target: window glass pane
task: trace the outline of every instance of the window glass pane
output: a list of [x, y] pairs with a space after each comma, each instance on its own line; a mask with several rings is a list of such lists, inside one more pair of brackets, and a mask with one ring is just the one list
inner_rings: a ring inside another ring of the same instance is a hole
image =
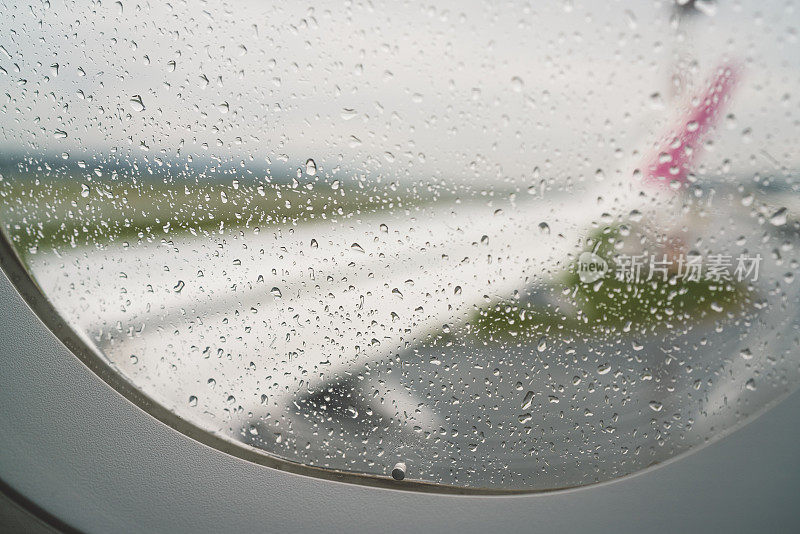
[[799, 367], [798, 302], [799, 190], [797, 8], [787, 2], [703, 1], [344, 3], [254, 2], [6, 2], [0, 20], [0, 213], [3, 229], [38, 286], [63, 317], [124, 379], [192, 425], [267, 455], [317, 467], [471, 488], [551, 490], [612, 479], [657, 464], [725, 433], [796, 387]]

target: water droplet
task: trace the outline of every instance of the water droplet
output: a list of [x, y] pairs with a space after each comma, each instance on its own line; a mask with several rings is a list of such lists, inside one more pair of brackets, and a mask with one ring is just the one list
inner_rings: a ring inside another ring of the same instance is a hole
[[533, 391], [528, 391], [525, 396], [524, 398], [521, 406], [523, 410], [527, 410], [531, 406], [534, 395]]
[[188, 404], [191, 407], [196, 407], [198, 403], [198, 398], [195, 396], [193, 395], [189, 397]]
[[511, 80], [511, 84], [512, 88], [515, 92], [520, 92], [524, 89], [524, 84], [523, 80], [519, 77], [514, 76]]
[[281, 298], [282, 296], [281, 290], [277, 287], [273, 287], [270, 292], [272, 295], [278, 298]]
[[549, 235], [550, 233], [550, 229], [549, 225], [545, 222], [541, 222], [538, 226], [540, 233], [544, 235]]
[[664, 101], [662, 95], [658, 92], [653, 92], [649, 97], [649, 101], [651, 109], [659, 110], [664, 107]]
[[314, 176], [317, 172], [317, 168], [316, 164], [313, 159], [308, 159], [306, 162], [305, 166], [306, 174], [310, 176]]
[[130, 100], [130, 104], [132, 109], [137, 112], [145, 111], [145, 106], [140, 95], [134, 95]]
[[661, 411], [662, 407], [662, 403], [661, 403], [657, 401], [649, 401], [649, 406], [653, 411], [657, 412]]
[[364, 249], [357, 243], [353, 243], [351, 246], [351, 249], [357, 252], [364, 253]]
[[637, 20], [633, 12], [629, 10], [625, 10], [625, 19], [627, 23], [629, 29], [634, 30], [637, 28]]
[[176, 293], [180, 293], [185, 286], [185, 285], [184, 281], [180, 280], [179, 280], [173, 288], [173, 289]]
[[311, 249], [312, 248], [318, 248], [318, 244], [317, 240], [312, 238], [310, 242]]
[[600, 375], [604, 375], [610, 372], [611, 366], [608, 362], [604, 364], [600, 365], [597, 370], [598, 374]]
[[769, 221], [772, 225], [776, 226], [780, 226], [784, 225], [787, 221], [787, 210], [784, 206], [778, 210], [772, 215], [770, 216]]

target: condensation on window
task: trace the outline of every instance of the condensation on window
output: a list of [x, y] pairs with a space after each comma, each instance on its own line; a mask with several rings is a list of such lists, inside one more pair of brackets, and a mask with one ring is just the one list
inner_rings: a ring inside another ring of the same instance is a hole
[[800, 370], [798, 257], [800, 201], [798, 8], [791, 3], [754, 1], [366, 2], [3, 2], [0, 24], [0, 213], [2, 228], [43, 293], [61, 315], [125, 380], [188, 423], [264, 455], [325, 469], [467, 488], [543, 490], [591, 484], [639, 471], [719, 437], [797, 387]]

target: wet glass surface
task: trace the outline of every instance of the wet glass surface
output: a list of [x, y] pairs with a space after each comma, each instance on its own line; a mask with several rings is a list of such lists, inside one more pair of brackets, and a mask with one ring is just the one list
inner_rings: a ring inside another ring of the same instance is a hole
[[589, 484], [635, 472], [720, 437], [796, 387], [800, 361], [798, 259], [800, 200], [797, 91], [800, 86], [796, 7], [772, 2], [558, 2], [542, 6], [524, 3], [278, 4], [254, 2], [153, 5], [125, 3], [3, 5], [0, 40], [0, 213], [3, 229], [41, 290], [63, 317], [125, 379], [182, 419], [225, 439], [304, 465], [471, 488], [543, 490]]

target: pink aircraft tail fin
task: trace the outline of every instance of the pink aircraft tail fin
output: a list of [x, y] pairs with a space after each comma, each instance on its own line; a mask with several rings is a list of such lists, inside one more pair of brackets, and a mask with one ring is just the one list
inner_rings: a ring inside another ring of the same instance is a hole
[[709, 131], [717, 122], [725, 106], [730, 100], [732, 91], [740, 77], [740, 67], [730, 64], [722, 64], [716, 71], [709, 85], [701, 96], [690, 104], [689, 109], [663, 139], [655, 154], [646, 159], [642, 169], [643, 181], [662, 187], [670, 187], [671, 183], [685, 184], [699, 154], [705, 137]]

